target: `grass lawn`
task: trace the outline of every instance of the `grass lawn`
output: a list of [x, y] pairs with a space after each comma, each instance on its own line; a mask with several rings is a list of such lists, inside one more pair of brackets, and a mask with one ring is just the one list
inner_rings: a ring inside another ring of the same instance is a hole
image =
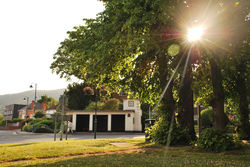
[[[211, 153], [199, 152], [191, 147], [171, 147], [167, 148], [144, 144], [144, 139], [107, 139], [101, 140], [97, 140], [87, 140], [55, 142], [46, 142], [26, 144], [12, 144], [0, 145], [0, 158], [2, 163], [0, 166], [40, 166], [38, 167], [47, 166], [71, 167], [88, 166], [109, 166], [114, 167], [118, 166], [131, 167], [141, 167], [146, 166], [150, 167], [171, 166], [195, 166], [233, 166], [238, 167], [242, 166], [245, 167], [250, 166], [250, 145], [245, 145], [244, 149], [221, 153]], [[114, 142], [124, 142], [136, 144], [136, 146], [119, 147], [109, 144]], [[113, 154], [105, 154], [105, 152], [128, 149], [133, 149], [135, 148], [139, 149], [137, 151], [125, 152], [113, 152]], [[29, 159], [23, 161], [21, 159]], [[100, 154], [101, 151], [104, 154]]]

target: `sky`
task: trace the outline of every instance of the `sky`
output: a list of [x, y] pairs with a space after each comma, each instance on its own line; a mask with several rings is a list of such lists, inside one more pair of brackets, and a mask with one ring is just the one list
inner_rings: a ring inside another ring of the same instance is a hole
[[61, 79], [58, 75], [51, 73], [50, 65], [53, 61], [53, 56], [60, 44], [67, 36], [67, 31], [73, 30], [74, 26], [84, 25], [83, 18], [95, 18], [97, 13], [103, 12], [104, 8], [102, 3], [96, 0], [1, 0], [0, 3], [0, 79], [0, 95], [21, 92], [30, 90], [29, 85], [37, 83], [37, 90], [46, 90], [66, 88], [69, 83], [65, 79]]

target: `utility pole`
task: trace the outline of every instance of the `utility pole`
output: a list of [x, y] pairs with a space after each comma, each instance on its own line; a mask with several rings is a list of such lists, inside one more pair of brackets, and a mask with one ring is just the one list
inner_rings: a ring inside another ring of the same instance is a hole
[[57, 128], [56, 130], [57, 124], [57, 113], [55, 113], [54, 116], [54, 141], [56, 141], [56, 134]]
[[61, 118], [61, 123], [60, 130], [61, 132], [60, 141], [62, 141], [64, 128], [64, 124], [63, 120], [64, 116], [64, 94], [63, 92], [62, 99], [62, 105]]
[[68, 122], [68, 116], [66, 116], [66, 122], [67, 120], [66, 127], [66, 141], [68, 137], [68, 124], [69, 120]]
[[97, 90], [95, 87], [95, 113], [94, 126], [94, 139], [96, 139], [97, 125], [97, 101], [98, 103], [97, 94]]

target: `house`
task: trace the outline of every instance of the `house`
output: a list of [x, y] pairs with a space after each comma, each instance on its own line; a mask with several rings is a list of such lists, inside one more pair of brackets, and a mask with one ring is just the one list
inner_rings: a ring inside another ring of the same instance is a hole
[[53, 105], [52, 107], [48, 108], [45, 112], [46, 117], [51, 118], [52, 115], [56, 113], [56, 109], [60, 106], [58, 105]]
[[[97, 132], [141, 132], [142, 130], [142, 126], [141, 121], [142, 111], [140, 107], [140, 101], [136, 99], [123, 99], [123, 110], [115, 111], [98, 110], [97, 113]], [[66, 116], [67, 115], [71, 116], [72, 122], [72, 130], [78, 132], [86, 132], [93, 131], [94, 129], [95, 111], [79, 110], [73, 110], [66, 112]]]
[[19, 109], [24, 107], [26, 105], [18, 104], [13, 104], [5, 106], [5, 109], [3, 113], [4, 119], [5, 120], [13, 120], [14, 118], [18, 118], [19, 113], [18, 112]]
[[18, 110], [19, 114], [19, 116], [18, 117], [22, 119], [29, 118], [33, 118], [36, 112], [39, 111], [43, 111], [45, 112], [47, 108], [46, 104], [45, 103], [41, 103], [32, 101], [32, 103], [30, 105], [22, 107], [22, 108]]

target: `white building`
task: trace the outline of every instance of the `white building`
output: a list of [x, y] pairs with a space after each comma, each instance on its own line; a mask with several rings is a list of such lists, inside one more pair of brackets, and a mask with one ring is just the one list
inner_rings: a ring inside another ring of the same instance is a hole
[[[141, 122], [142, 111], [140, 107], [140, 101], [136, 99], [124, 99], [123, 102], [123, 110], [117, 111], [112, 111], [98, 110], [97, 113], [97, 132], [140, 132], [142, 131], [142, 127]], [[72, 129], [75, 131], [80, 132], [84, 132], [93, 131], [94, 129], [94, 125], [95, 111], [80, 110], [71, 110], [66, 113], [67, 115], [71, 115], [72, 117]]]

